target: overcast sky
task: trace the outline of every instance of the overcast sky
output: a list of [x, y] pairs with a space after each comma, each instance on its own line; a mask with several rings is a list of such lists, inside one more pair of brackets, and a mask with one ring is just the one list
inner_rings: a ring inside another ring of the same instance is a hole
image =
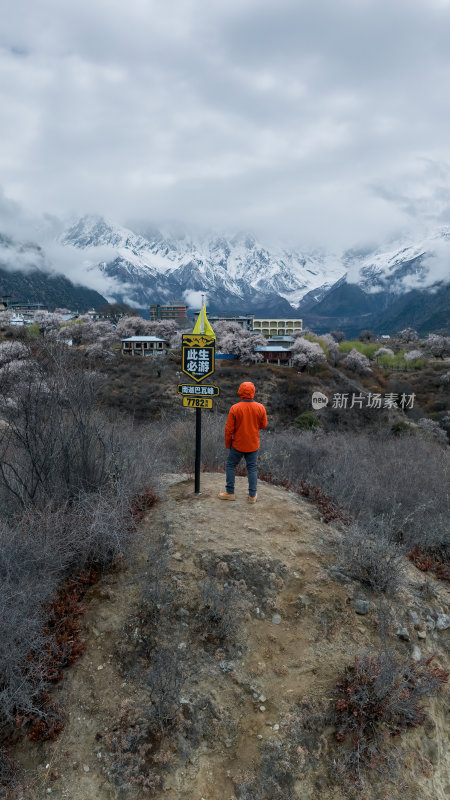
[[450, 0], [125, 0], [3, 0], [0, 39], [0, 184], [4, 194], [0, 214], [12, 217], [19, 206], [27, 213], [101, 213], [123, 224], [138, 218], [159, 224], [167, 219], [225, 230], [244, 229], [285, 241], [339, 247], [362, 241], [379, 242], [402, 230], [450, 222]]

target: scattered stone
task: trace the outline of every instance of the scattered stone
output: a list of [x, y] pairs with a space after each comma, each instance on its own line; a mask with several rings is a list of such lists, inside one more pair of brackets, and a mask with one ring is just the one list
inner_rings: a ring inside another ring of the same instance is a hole
[[190, 613], [188, 610], [182, 607], [181, 607], [177, 610], [176, 615], [177, 616], [181, 618], [184, 617], [184, 618], [189, 617]]
[[83, 765], [83, 769], [85, 773], [88, 773], [90, 771], [90, 767], [87, 765]]
[[110, 600], [114, 600], [115, 598], [114, 592], [109, 588], [106, 587], [100, 590], [100, 597], [103, 599]]
[[419, 639], [426, 639], [426, 631], [419, 630], [418, 632], [417, 630], [417, 635]]
[[436, 622], [436, 626], [437, 630], [442, 631], [447, 630], [450, 626], [450, 618], [449, 616], [445, 614], [439, 613], [437, 616]]
[[368, 615], [370, 608], [370, 601], [358, 598], [355, 598], [353, 603], [354, 605], [355, 612], [360, 615]]
[[257, 700], [258, 698], [258, 694], [255, 692], [253, 692], [253, 699]]
[[224, 740], [225, 747], [227, 748], [231, 748], [232, 744], [232, 740], [228, 738]]
[[415, 644], [412, 650], [412, 659], [417, 662], [421, 661], [421, 652], [420, 648], [416, 645]]
[[273, 725], [273, 729], [274, 731], [278, 731], [280, 726], [277, 723]]
[[277, 625], [281, 623], [281, 616], [278, 614], [274, 614], [272, 618], [272, 623], [276, 624]]
[[400, 625], [399, 626], [397, 630], [397, 635], [401, 640], [410, 642], [410, 637], [409, 633], [407, 629]]
[[344, 584], [348, 582], [349, 579], [348, 576], [341, 572], [338, 568], [334, 567], [330, 567], [329, 570], [331, 577], [336, 581]]
[[183, 560], [180, 551], [179, 553], [178, 551], [173, 554], [173, 558], [178, 561], [182, 561]]
[[420, 619], [418, 615], [414, 610], [410, 610], [409, 612], [409, 616], [411, 623], [414, 627], [419, 626], [421, 625]]
[[178, 649], [181, 650], [185, 650], [187, 646], [185, 642], [180, 642], [178, 645]]
[[266, 707], [264, 705], [260, 705], [259, 707], [259, 711], [263, 713], [266, 711]]
[[103, 665], [99, 665], [97, 668], [97, 670], [101, 670], [103, 669]]
[[233, 672], [234, 668], [234, 662], [230, 661], [223, 661], [219, 662], [219, 667], [221, 671], [225, 674], [227, 674]]
[[257, 737], [260, 741], [261, 740], [263, 739], [263, 736], [260, 734], [258, 734]]
[[101, 760], [102, 756], [102, 755], [101, 751], [98, 751], [97, 754], [97, 759]]
[[436, 625], [435, 621], [433, 619], [430, 615], [427, 615], [426, 618], [426, 627], [428, 631], [431, 631], [435, 629]]
[[265, 614], [263, 611], [262, 612], [258, 606], [255, 611], [255, 616], [259, 619], [263, 619], [265, 618]]

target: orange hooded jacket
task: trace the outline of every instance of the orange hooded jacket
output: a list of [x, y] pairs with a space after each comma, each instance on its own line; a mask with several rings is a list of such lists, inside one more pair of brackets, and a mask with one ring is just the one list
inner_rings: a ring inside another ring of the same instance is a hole
[[234, 405], [230, 409], [225, 427], [225, 443], [227, 450], [232, 446], [240, 452], [248, 453], [259, 449], [259, 430], [266, 429], [268, 422], [265, 407], [261, 404], [253, 400], [255, 393], [255, 385], [250, 382], [245, 382], [240, 385], [238, 392], [242, 400]]

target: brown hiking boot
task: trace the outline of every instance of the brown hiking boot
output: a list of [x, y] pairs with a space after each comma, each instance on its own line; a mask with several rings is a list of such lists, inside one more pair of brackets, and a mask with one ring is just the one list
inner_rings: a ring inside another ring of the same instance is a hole
[[234, 501], [235, 499], [235, 494], [230, 494], [226, 492], [223, 492], [219, 493], [218, 497], [223, 500], [227, 500]]
[[257, 492], [254, 497], [248, 496], [248, 502], [253, 504], [256, 503], [257, 499]]

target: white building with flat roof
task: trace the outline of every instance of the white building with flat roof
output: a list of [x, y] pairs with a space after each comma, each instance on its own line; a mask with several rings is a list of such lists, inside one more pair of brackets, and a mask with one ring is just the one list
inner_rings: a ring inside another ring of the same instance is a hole
[[122, 344], [122, 354], [145, 356], [156, 355], [164, 353], [169, 347], [167, 340], [152, 336], [133, 336], [121, 340]]

